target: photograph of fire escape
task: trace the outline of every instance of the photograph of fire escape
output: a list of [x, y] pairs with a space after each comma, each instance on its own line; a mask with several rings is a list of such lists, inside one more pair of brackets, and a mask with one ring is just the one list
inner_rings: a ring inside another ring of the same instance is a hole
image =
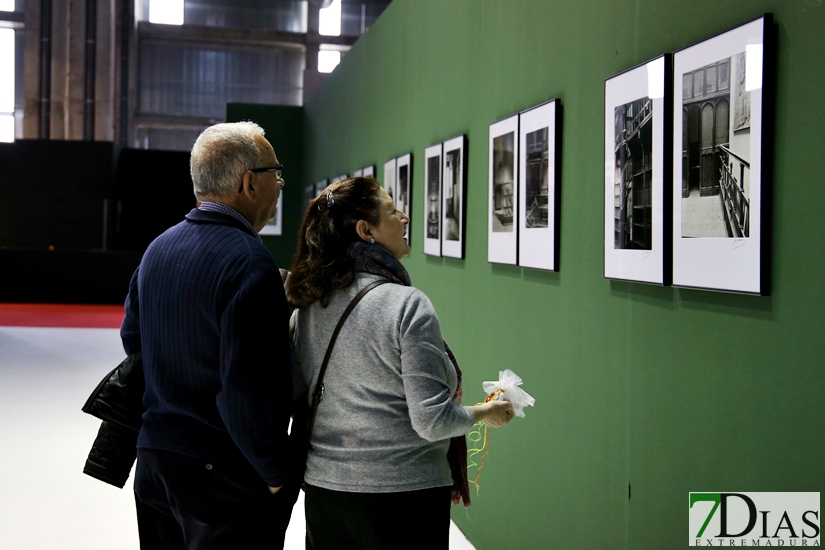
[[526, 171], [526, 196], [524, 216], [526, 228], [547, 228], [549, 219], [548, 210], [548, 195], [549, 191], [548, 168], [548, 126], [538, 130], [527, 133], [525, 137]]
[[[682, 74], [683, 123], [682, 140], [682, 216], [681, 237], [714, 238], [741, 238], [750, 236], [750, 181], [750, 93], [746, 89], [746, 53], [741, 53]], [[731, 96], [734, 100], [734, 110], [731, 114]]]
[[434, 239], [439, 239], [440, 219], [440, 208], [441, 196], [440, 192], [441, 184], [440, 171], [441, 159], [440, 150], [439, 148], [438, 155], [426, 158], [427, 174], [427, 238]]
[[653, 116], [652, 101], [648, 96], [616, 107], [614, 111], [615, 129], [614, 249], [625, 249], [652, 250], [652, 164], [653, 149], [652, 138]]
[[509, 132], [493, 139], [493, 177], [492, 232], [514, 232], [514, 202], [515, 156], [514, 152], [515, 144], [515, 132]]

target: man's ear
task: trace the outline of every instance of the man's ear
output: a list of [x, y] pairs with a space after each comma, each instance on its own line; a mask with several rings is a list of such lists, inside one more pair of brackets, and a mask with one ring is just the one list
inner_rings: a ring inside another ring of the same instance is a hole
[[253, 190], [252, 184], [253, 172], [248, 170], [244, 174], [242, 178], [242, 187], [244, 191]]
[[365, 220], [362, 219], [357, 222], [355, 228], [357, 234], [363, 241], [367, 242], [371, 241], [372, 237], [371, 229], [369, 223]]

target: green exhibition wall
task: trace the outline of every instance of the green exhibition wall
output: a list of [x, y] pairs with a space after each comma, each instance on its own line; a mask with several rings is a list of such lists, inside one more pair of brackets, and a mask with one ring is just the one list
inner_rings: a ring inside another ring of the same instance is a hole
[[226, 122], [235, 122], [249, 120], [256, 122], [264, 129], [266, 137], [272, 145], [279, 163], [284, 165], [284, 188], [282, 192], [283, 236], [262, 235], [262, 240], [275, 257], [280, 267], [289, 268], [295, 253], [297, 228], [303, 215], [300, 183], [304, 175], [302, 135], [304, 112], [303, 107], [236, 103], [228, 103]]
[[[689, 2], [630, 0], [395, 0], [305, 106], [303, 185], [374, 163], [380, 177], [385, 160], [413, 152], [412, 255], [405, 261], [414, 283], [433, 300], [445, 334], [464, 368], [464, 398], [471, 403], [483, 398], [481, 384], [508, 366], [525, 379], [524, 388], [538, 399], [525, 418], [494, 432], [478, 495], [468, 512], [455, 506], [452, 517], [478, 549], [593, 548], [670, 549], [688, 545], [688, 493], [692, 491], [822, 491], [825, 407], [825, 268], [822, 214], [825, 196], [821, 166], [825, 144], [825, 10], [822, 0], [696, 0]], [[771, 296], [757, 297], [611, 281], [603, 278], [603, 80], [626, 69], [764, 14], [774, 12], [778, 43], [772, 251]], [[563, 113], [560, 272], [550, 273], [487, 263], [487, 208], [488, 124], [552, 98], [561, 98]], [[467, 249], [464, 261], [423, 255], [423, 148], [464, 132], [469, 140]]]

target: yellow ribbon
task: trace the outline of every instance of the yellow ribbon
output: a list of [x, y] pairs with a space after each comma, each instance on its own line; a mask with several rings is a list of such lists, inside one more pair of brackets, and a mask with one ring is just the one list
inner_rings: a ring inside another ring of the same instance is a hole
[[[478, 495], [480, 489], [479, 480], [481, 471], [484, 466], [484, 460], [489, 453], [488, 445], [490, 440], [491, 431], [483, 422], [479, 422], [474, 425], [474, 429], [468, 432], [467, 437], [470, 442], [476, 445], [474, 448], [468, 449], [468, 474], [471, 467], [477, 467], [475, 478], [472, 482]], [[476, 403], [479, 405], [489, 402], [493, 400], [506, 391], [500, 388], [488, 395], [483, 403]], [[475, 462], [474, 457], [483, 452], [478, 464]]]

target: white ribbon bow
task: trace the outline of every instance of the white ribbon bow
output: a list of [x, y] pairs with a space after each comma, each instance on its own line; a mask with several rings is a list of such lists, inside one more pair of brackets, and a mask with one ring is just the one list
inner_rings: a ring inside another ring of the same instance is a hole
[[525, 406], [534, 406], [535, 399], [519, 387], [524, 381], [510, 369], [499, 372], [499, 381], [487, 381], [483, 382], [483, 389], [488, 396], [498, 390], [502, 390], [499, 394], [494, 397], [494, 400], [505, 400], [511, 403], [515, 412], [516, 416], [525, 417], [523, 410]]

